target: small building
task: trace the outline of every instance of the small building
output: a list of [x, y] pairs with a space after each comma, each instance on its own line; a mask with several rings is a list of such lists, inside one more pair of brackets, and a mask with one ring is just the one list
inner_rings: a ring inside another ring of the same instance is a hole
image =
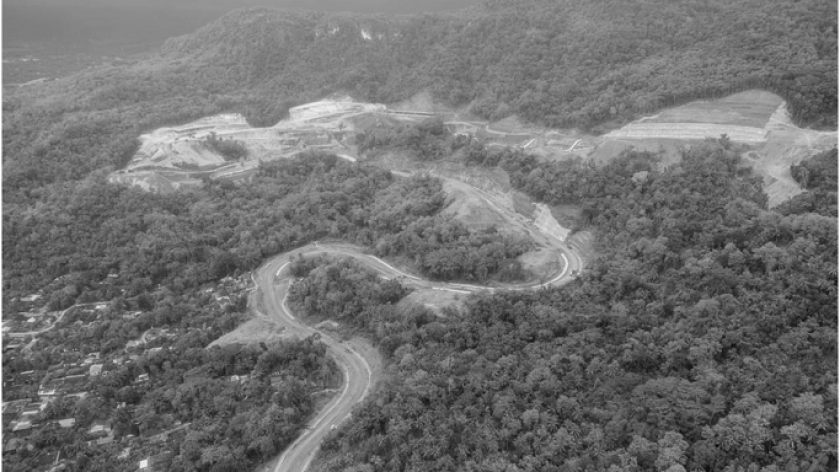
[[88, 381], [87, 375], [81, 374], [77, 375], [68, 376], [64, 378], [64, 384], [62, 388], [65, 392], [70, 393], [74, 393], [82, 391], [86, 385]]
[[25, 442], [18, 438], [14, 438], [7, 441], [3, 449], [3, 454], [15, 453], [24, 448], [25, 446]]
[[76, 397], [80, 400], [84, 399], [88, 394], [90, 392], [86, 391], [82, 391], [78, 392], [65, 394], [65, 398]]
[[276, 387], [282, 384], [283, 382], [283, 376], [280, 374], [274, 374], [269, 377], [271, 387]]
[[24, 418], [16, 422], [12, 422], [12, 431], [15, 432], [27, 431], [32, 429], [33, 425], [31, 419], [27, 416], [23, 417]]
[[62, 428], [70, 428], [74, 426], [76, 421], [75, 418], [68, 418], [64, 419], [58, 420], [55, 422]]
[[111, 421], [101, 420], [96, 420], [93, 424], [88, 431], [89, 434], [102, 434], [107, 435], [111, 433], [112, 429], [112, 425]]
[[30, 401], [26, 399], [21, 400], [17, 400], [4, 402], [2, 404], [2, 414], [16, 414], [20, 413], [23, 409]]
[[103, 446], [108, 445], [114, 442], [114, 434], [112, 433], [102, 438], [96, 439], [97, 440], [88, 441], [88, 445], [93, 446]]
[[172, 453], [169, 451], [153, 456], [147, 458], [139, 462], [138, 470], [145, 472], [163, 471], [167, 469], [172, 460]]
[[89, 372], [90, 377], [91, 376], [98, 376], [102, 373], [103, 365], [104, 364], [93, 364], [95, 365], [91, 365]]
[[46, 407], [48, 403], [45, 401], [40, 402], [35, 402], [27, 403], [22, 410], [21, 415], [27, 415], [32, 416], [37, 414], [43, 411]]
[[31, 383], [34, 382], [35, 378], [34, 376], [35, 372], [34, 370], [27, 370], [29, 371], [25, 371], [18, 373], [15, 375], [16, 379], [27, 383]]
[[129, 456], [131, 451], [131, 447], [125, 447], [120, 453], [117, 457], [119, 459], [127, 459]]

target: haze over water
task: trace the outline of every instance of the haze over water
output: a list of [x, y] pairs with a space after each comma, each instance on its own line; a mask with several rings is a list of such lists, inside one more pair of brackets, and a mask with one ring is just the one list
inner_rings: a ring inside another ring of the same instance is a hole
[[231, 10], [256, 6], [336, 12], [405, 14], [454, 10], [477, 4], [479, 0], [253, 0], [184, 0], [178, 1], [156, 0], [72, 0], [65, 2], [54, 0], [3, 0], [3, 85], [12, 87], [35, 80], [63, 77], [87, 68], [109, 63], [118, 63], [137, 55], [143, 55], [157, 50], [167, 38], [187, 34], [219, 18]]
[[21, 42], [42, 41], [98, 42], [109, 41], [124, 43], [140, 43], [161, 44], [168, 37], [185, 34], [218, 18], [233, 9], [260, 6], [314, 10], [319, 11], [346, 11], [360, 13], [386, 13], [399, 14], [453, 10], [479, 3], [478, 0], [426, 0], [422, 1], [396, 0], [223, 0], [167, 2], [153, 0], [144, 2], [120, 0], [62, 3], [34, 0], [5, 0], [3, 4], [3, 35], [4, 47], [15, 46]]

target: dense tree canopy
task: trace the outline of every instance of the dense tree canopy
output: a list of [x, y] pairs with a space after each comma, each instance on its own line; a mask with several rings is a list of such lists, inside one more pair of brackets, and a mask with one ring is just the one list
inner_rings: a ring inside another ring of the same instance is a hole
[[[737, 156], [713, 140], [686, 153], [681, 164], [661, 171], [650, 165], [651, 155], [631, 152], [601, 170], [564, 162], [512, 169], [512, 180], [545, 197], [589, 205], [591, 228], [598, 228], [601, 256], [578, 282], [562, 288], [530, 293], [517, 292], [473, 298], [461, 312], [449, 311], [445, 318], [413, 324], [391, 324], [388, 338], [377, 338], [392, 361], [382, 394], [368, 402], [349, 424], [325, 443], [322, 470], [516, 470], [520, 471], [601, 470], [791, 470], [836, 468], [837, 338], [837, 218], [808, 213], [784, 216], [767, 210], [760, 182], [737, 165]], [[545, 193], [540, 184], [568, 171], [575, 173], [554, 183], [555, 193]], [[648, 172], [646, 179], [632, 178], [641, 168]]]
[[811, 157], [796, 165], [791, 166], [791, 174], [806, 191], [781, 205], [777, 210], [784, 214], [817, 213], [824, 216], [834, 216], [838, 215], [837, 198], [837, 150], [836, 148]]
[[56, 277], [65, 276], [60, 287], [54, 287], [55, 309], [69, 306], [80, 297], [95, 300], [117, 297], [116, 287], [98, 285], [113, 270], [131, 297], [162, 284], [177, 292], [226, 275], [254, 268], [266, 258], [323, 237], [339, 238], [373, 248], [378, 255], [399, 258], [417, 270], [435, 278], [482, 280], [497, 276], [515, 279], [525, 275], [511, 268], [512, 260], [529, 248], [529, 244], [491, 231], [475, 232], [438, 214], [445, 204], [440, 180], [427, 176], [396, 178], [379, 168], [350, 164], [332, 155], [311, 155], [263, 164], [253, 182], [240, 186], [227, 181], [210, 182], [205, 189], [158, 195], [107, 183], [103, 176], [94, 176], [81, 183], [65, 183], [42, 195], [34, 212], [25, 205], [4, 205], [3, 241], [4, 303], [50, 284]]

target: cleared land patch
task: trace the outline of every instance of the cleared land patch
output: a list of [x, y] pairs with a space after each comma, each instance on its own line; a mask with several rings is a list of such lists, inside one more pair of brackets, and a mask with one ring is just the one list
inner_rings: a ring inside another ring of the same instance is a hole
[[[260, 161], [289, 158], [313, 150], [335, 153], [350, 161], [357, 159], [355, 143], [356, 124], [353, 119], [358, 116], [380, 114], [385, 111], [385, 105], [354, 102], [347, 97], [337, 97], [295, 107], [290, 110], [291, 117], [267, 128], [252, 128], [240, 114], [224, 114], [207, 117], [179, 126], [163, 127], [140, 136], [141, 146], [124, 170], [112, 174], [111, 181], [138, 186], [148, 191], [167, 192], [183, 186], [199, 185], [202, 177], [235, 179], [240, 180], [253, 174]], [[208, 144], [208, 137], [221, 142], [234, 141], [247, 148], [247, 155], [232, 162]]]
[[767, 132], [762, 128], [733, 125], [694, 123], [690, 122], [680, 123], [665, 123], [644, 122], [630, 124], [605, 136], [606, 138], [621, 139], [644, 139], [657, 138], [691, 140], [700, 140], [711, 137], [719, 137], [725, 133], [733, 141], [747, 143], [759, 143], [765, 141]]
[[268, 342], [284, 337], [285, 328], [270, 320], [260, 317], [255, 317], [240, 325], [234, 330], [222, 336], [211, 343], [208, 347], [216, 345], [221, 346], [232, 344], [253, 344], [261, 341]]
[[769, 92], [759, 91], [746, 91], [715, 100], [705, 101], [694, 101], [683, 106], [667, 109], [652, 117], [642, 118], [637, 122], [656, 123], [695, 123], [735, 125], [756, 128], [764, 128], [770, 118], [783, 103], [782, 99], [778, 96]]
[[[650, 150], [660, 144], [667, 148], [677, 149], [694, 141], [710, 138], [716, 139], [725, 133], [732, 141], [749, 145], [749, 151], [744, 154], [744, 162], [753, 168], [754, 172], [764, 178], [764, 190], [768, 197], [768, 205], [773, 208], [803, 191], [790, 174], [790, 165], [799, 163], [804, 158], [837, 146], [837, 131], [816, 131], [797, 127], [791, 121], [784, 102], [781, 98], [771, 93], [762, 91], [746, 91], [717, 100], [692, 102], [683, 106], [665, 110], [654, 116], [643, 118], [603, 136], [601, 142], [589, 157], [601, 162], [613, 157], [629, 146]], [[666, 158], [663, 164], [677, 162], [679, 155]]]
[[656, 115], [642, 118], [604, 136], [609, 139], [638, 139], [665, 138], [687, 140], [701, 140], [708, 137], [717, 138], [724, 134], [728, 135], [731, 140], [744, 143], [758, 143], [766, 141], [767, 137], [766, 127], [771, 118], [784, 103], [782, 99], [774, 94], [762, 91], [747, 91], [715, 100], [704, 100], [691, 102], [685, 105], [664, 110]]

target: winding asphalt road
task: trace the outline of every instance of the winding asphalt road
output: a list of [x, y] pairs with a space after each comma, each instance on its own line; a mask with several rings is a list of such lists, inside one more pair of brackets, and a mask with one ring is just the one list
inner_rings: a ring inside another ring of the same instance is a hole
[[364, 354], [325, 333], [303, 324], [295, 318], [286, 305], [286, 300], [293, 278], [288, 271], [288, 266], [293, 257], [300, 255], [336, 254], [354, 258], [387, 279], [399, 279], [403, 284], [420, 288], [468, 293], [484, 291], [537, 289], [542, 287], [562, 285], [570, 281], [581, 268], [581, 259], [563, 243], [551, 245], [560, 250], [564, 265], [561, 271], [547, 281], [498, 287], [432, 282], [404, 272], [376, 257], [365, 253], [361, 247], [336, 243], [324, 244], [314, 243], [275, 257], [261, 266], [254, 277], [259, 289], [252, 293], [252, 306], [258, 306], [256, 298], [262, 295], [263, 305], [269, 316], [274, 317], [287, 332], [302, 338], [315, 334], [326, 344], [343, 372], [345, 378], [342, 390], [311, 422], [306, 431], [283, 452], [274, 472], [304, 471], [313, 459], [321, 442], [329, 432], [350, 416], [352, 408], [366, 396], [372, 385], [372, 369]]

